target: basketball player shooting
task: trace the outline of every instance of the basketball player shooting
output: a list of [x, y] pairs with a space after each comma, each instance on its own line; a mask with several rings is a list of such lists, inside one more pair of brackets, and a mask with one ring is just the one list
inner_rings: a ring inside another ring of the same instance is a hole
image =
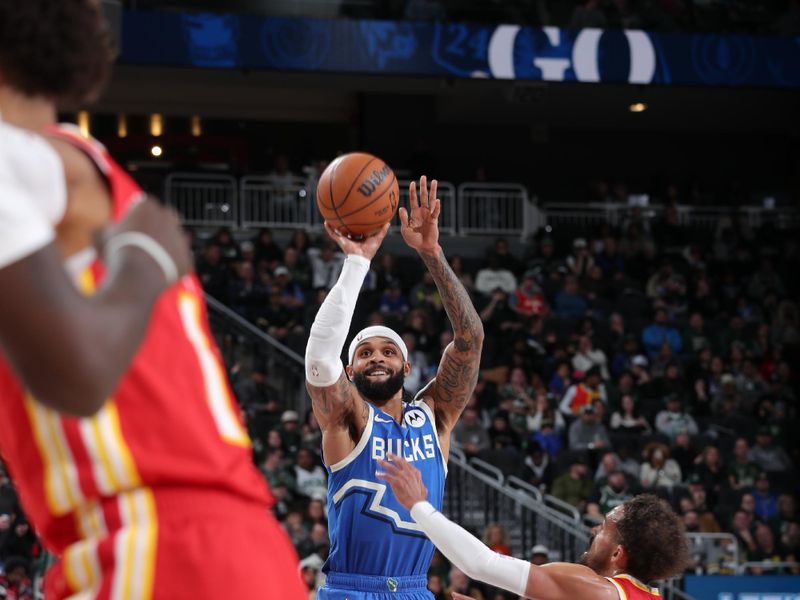
[[[590, 546], [583, 556], [580, 564], [557, 562], [540, 566], [494, 552], [465, 530], [445, 517], [427, 499], [429, 494], [419, 470], [398, 456], [391, 455], [380, 462], [382, 470], [377, 476], [389, 483], [395, 497], [443, 554], [469, 577], [525, 597], [540, 600], [570, 600], [580, 598], [590, 598], [598, 600], [653, 600], [659, 597], [659, 591], [646, 585], [650, 581], [667, 579], [682, 574], [688, 562], [687, 542], [680, 520], [665, 501], [653, 495], [639, 495], [610, 511], [601, 524], [594, 528]], [[453, 594], [456, 600], [466, 597]]]
[[358, 333], [349, 345], [348, 364], [343, 368], [340, 358], [361, 285], [375, 255], [388, 230], [388, 223], [376, 234], [359, 242], [343, 236], [326, 223], [327, 231], [347, 256], [340, 277], [321, 307], [311, 329], [306, 352], [306, 378], [313, 409], [323, 431], [323, 459], [329, 471], [328, 506], [331, 552], [323, 569], [327, 574], [326, 584], [317, 595], [321, 600], [346, 597], [353, 600], [377, 597], [393, 591], [398, 598], [429, 599], [426, 574], [435, 548], [383, 481], [376, 478], [380, 460], [392, 452], [415, 464], [429, 492], [431, 505], [441, 507], [452, 430], [476, 384], [483, 338], [482, 324], [467, 293], [450, 268], [439, 245], [438, 219], [441, 207], [435, 179], [429, 192], [426, 179], [421, 177], [418, 196], [415, 182], [409, 186], [409, 210], [400, 207], [401, 234], [405, 242], [417, 252], [435, 281], [454, 332], [454, 340], [444, 352], [435, 378], [408, 405], [402, 401], [403, 380], [410, 368], [405, 344], [396, 332], [384, 326], [369, 327]]

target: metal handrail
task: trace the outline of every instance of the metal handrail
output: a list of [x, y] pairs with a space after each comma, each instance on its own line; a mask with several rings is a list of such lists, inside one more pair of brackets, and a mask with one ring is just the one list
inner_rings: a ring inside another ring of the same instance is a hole
[[[214, 298], [206, 295], [209, 320], [226, 364], [229, 368], [236, 364], [236, 379], [242, 380], [252, 368], [266, 367], [269, 377], [270, 386], [287, 408], [291, 408], [303, 414], [309, 407], [310, 403], [305, 387], [305, 377], [304, 360], [299, 354], [264, 332], [247, 320]], [[258, 411], [254, 405], [252, 409]]]
[[507, 485], [512, 489], [522, 491], [530, 495], [538, 502], [543, 502], [543, 494], [539, 489], [527, 482], [515, 476], [509, 476], [507, 480]]
[[500, 484], [502, 484], [504, 480], [504, 475], [502, 471], [496, 467], [478, 458], [473, 458], [468, 461], [475, 469], [487, 475], [491, 476]]
[[229, 318], [258, 338], [276, 349], [301, 366], [305, 365], [304, 358], [294, 351], [260, 329], [231, 309], [227, 306], [210, 295], [206, 294], [205, 297], [207, 305], [217, 311], [224, 314], [226, 318]]
[[569, 516], [574, 523], [578, 524], [582, 524], [580, 512], [572, 505], [552, 495], [544, 495], [544, 501], [546, 505], [551, 507], [555, 510]]
[[792, 569], [800, 569], [800, 562], [789, 561], [775, 562], [765, 561], [761, 562], [755, 561], [751, 561], [741, 564], [737, 569], [737, 574], [742, 574], [746, 573], [748, 569], [755, 568], [766, 570], [783, 569], [781, 568]]

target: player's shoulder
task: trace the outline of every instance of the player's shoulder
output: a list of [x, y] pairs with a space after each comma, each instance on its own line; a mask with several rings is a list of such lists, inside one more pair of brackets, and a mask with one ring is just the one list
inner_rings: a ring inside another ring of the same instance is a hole
[[101, 177], [94, 162], [84, 150], [74, 143], [60, 137], [48, 136], [47, 142], [60, 158], [64, 166], [64, 172], [66, 181], [68, 186], [80, 185], [84, 185], [88, 183], [101, 181]]

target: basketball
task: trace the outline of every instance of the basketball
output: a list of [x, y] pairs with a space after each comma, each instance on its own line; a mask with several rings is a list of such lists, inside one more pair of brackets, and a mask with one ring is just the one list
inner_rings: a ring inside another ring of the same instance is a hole
[[349, 153], [336, 158], [322, 173], [317, 188], [317, 205], [322, 216], [329, 224], [342, 233], [355, 238], [365, 237], [378, 230], [396, 214], [399, 202], [399, 186], [394, 172], [383, 160], [367, 153]]

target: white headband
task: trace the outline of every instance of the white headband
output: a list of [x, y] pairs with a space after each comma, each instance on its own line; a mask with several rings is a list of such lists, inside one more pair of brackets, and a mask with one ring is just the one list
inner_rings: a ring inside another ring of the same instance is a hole
[[379, 337], [387, 338], [397, 345], [403, 355], [404, 361], [408, 361], [408, 351], [406, 345], [400, 336], [396, 332], [389, 328], [384, 326], [370, 326], [360, 331], [354, 338], [349, 346], [348, 355], [349, 359], [347, 364], [352, 364], [356, 348], [360, 344], [368, 338]]

